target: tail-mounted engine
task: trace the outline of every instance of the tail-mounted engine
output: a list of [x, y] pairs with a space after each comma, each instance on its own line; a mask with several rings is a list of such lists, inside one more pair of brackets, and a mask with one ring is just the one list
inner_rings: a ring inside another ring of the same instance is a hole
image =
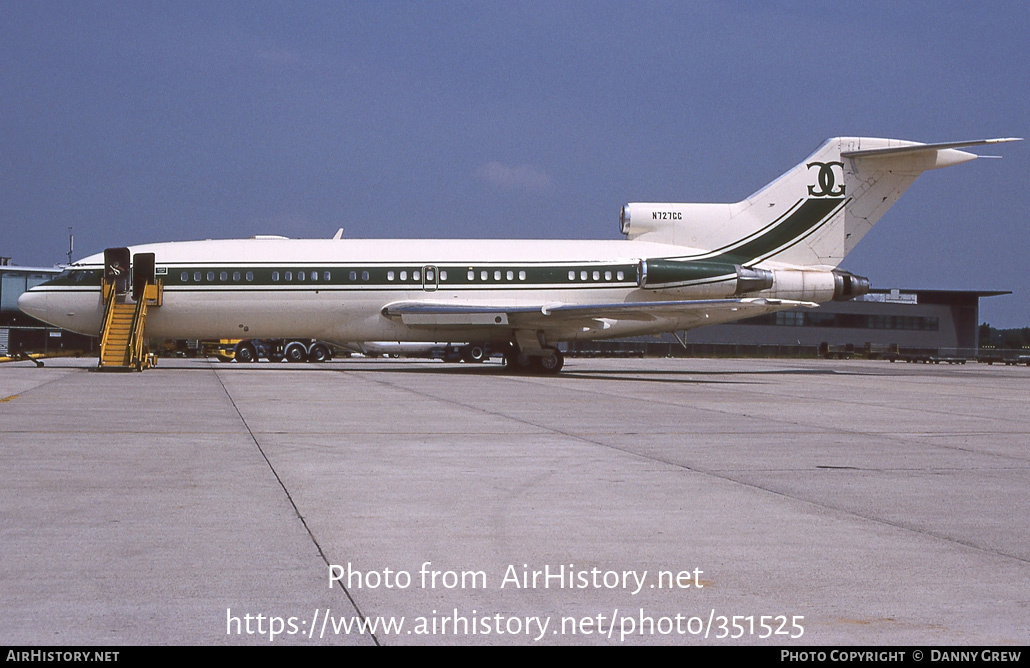
[[833, 301], [846, 301], [867, 294], [870, 289], [870, 282], [868, 278], [855, 275], [845, 271], [839, 270], [833, 270], [834, 286]]
[[751, 268], [736, 264], [698, 260], [641, 260], [638, 269], [639, 287], [647, 289], [662, 290], [696, 288], [708, 294], [721, 291], [725, 296], [746, 294], [771, 288], [774, 282], [773, 273], [765, 269]]

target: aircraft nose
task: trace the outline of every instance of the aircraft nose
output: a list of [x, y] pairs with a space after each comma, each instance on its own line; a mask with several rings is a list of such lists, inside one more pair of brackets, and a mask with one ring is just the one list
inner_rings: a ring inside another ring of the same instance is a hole
[[17, 303], [19, 309], [26, 314], [40, 320], [47, 321], [48, 311], [48, 306], [47, 293], [30, 289], [19, 296]]

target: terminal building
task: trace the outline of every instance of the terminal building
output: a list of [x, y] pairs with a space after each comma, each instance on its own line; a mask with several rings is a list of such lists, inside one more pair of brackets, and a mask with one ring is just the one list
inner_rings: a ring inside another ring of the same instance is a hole
[[584, 342], [569, 346], [572, 354], [633, 354], [688, 356], [724, 355], [769, 355], [814, 356], [826, 351], [889, 352], [975, 357], [979, 346], [979, 302], [980, 298], [1009, 294], [1005, 291], [978, 291], [899, 289], [873, 289], [868, 294], [849, 301], [824, 303], [817, 308], [788, 310], [724, 324], [688, 330], [676, 336], [644, 337], [629, 340]]
[[64, 331], [35, 319], [21, 312], [17, 306], [18, 297], [27, 290], [52, 278], [61, 272], [60, 268], [23, 267], [9, 264], [10, 258], [0, 257], [0, 356], [28, 352], [48, 354], [76, 351], [90, 352], [95, 349], [95, 338]]

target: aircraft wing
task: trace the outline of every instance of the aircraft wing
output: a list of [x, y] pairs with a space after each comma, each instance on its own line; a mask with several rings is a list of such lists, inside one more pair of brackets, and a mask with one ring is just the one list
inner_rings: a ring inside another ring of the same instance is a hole
[[547, 303], [532, 305], [453, 304], [442, 302], [418, 301], [396, 302], [383, 308], [382, 315], [399, 320], [406, 325], [418, 328], [446, 327], [451, 328], [498, 326], [519, 329], [547, 329], [578, 327], [589, 329], [609, 329], [615, 321], [628, 321], [645, 325], [650, 322], [675, 323], [676, 330], [726, 322], [786, 309], [818, 307], [815, 302], [759, 298], [726, 299], [593, 303]]

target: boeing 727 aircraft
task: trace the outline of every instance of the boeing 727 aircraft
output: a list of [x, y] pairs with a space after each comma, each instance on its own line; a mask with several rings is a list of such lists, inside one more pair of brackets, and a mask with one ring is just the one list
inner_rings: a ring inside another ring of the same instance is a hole
[[[832, 138], [801, 163], [742, 202], [722, 204], [633, 203], [623, 206], [620, 223], [626, 240], [601, 241], [507, 240], [378, 240], [348, 239], [292, 240], [281, 237], [160, 243], [106, 251], [72, 264], [57, 278], [23, 293], [18, 304], [25, 313], [73, 332], [95, 335], [105, 326], [105, 304], [148, 299], [153, 304], [145, 319], [146, 338], [235, 339], [300, 338], [339, 342], [372, 341], [481, 341], [503, 346], [512, 369], [555, 374], [564, 366], [558, 342], [643, 335], [689, 329], [832, 300], [846, 300], [868, 292], [869, 280], [835, 268], [922, 172], [965, 162], [979, 157], [960, 148], [1017, 140], [995, 139], [933, 144], [888, 139]], [[135, 288], [142, 283], [158, 287], [148, 298]], [[130, 296], [127, 264], [131, 263], [134, 296]]]

